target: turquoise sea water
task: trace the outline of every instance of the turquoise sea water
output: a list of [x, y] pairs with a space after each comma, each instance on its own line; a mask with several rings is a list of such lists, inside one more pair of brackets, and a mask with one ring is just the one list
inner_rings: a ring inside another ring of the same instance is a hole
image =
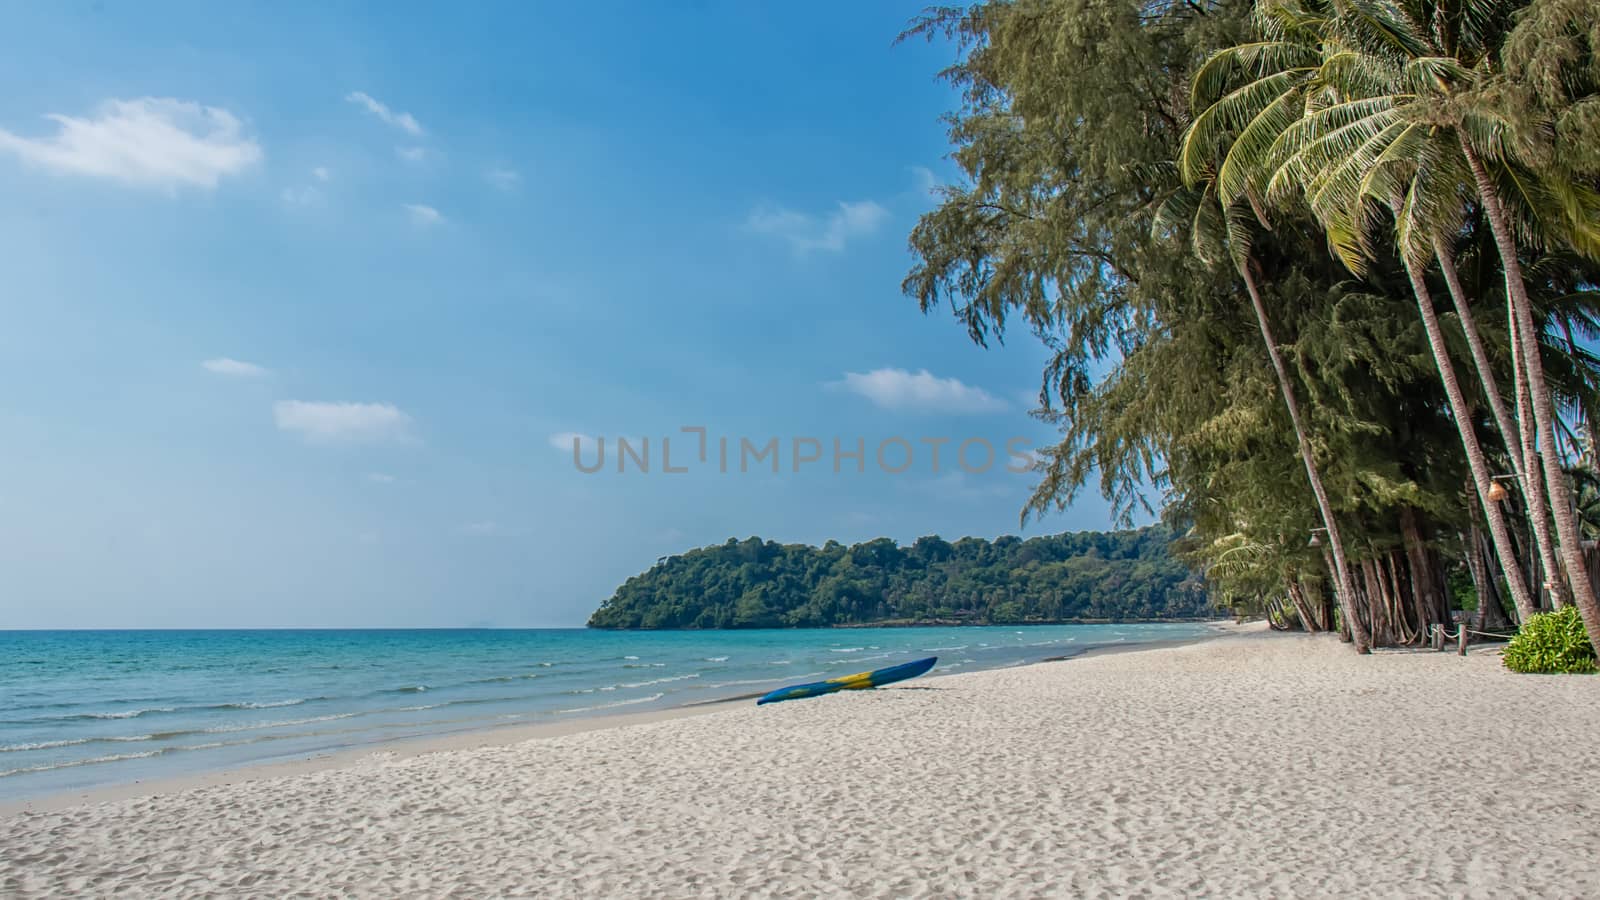
[[762, 692], [790, 683], [834, 677], [937, 654], [939, 662], [932, 675], [1033, 662], [1101, 646], [1189, 638], [1207, 632], [1204, 624], [1134, 624], [1122, 625], [618, 633], [577, 629], [471, 630], [0, 631], [0, 800], [285, 760], [405, 738], [672, 706]]

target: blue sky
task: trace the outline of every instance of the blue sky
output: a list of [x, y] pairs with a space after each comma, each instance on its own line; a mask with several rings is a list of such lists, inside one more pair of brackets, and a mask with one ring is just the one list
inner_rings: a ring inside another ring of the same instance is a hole
[[[0, 57], [0, 239], [8, 246], [0, 353], [0, 627], [576, 625], [622, 580], [670, 552], [747, 535], [802, 542], [1014, 533], [1031, 475], [956, 473], [949, 444], [935, 473], [923, 437], [1049, 440], [1050, 431], [1024, 415], [1045, 354], [1027, 334], [985, 352], [946, 315], [922, 317], [898, 287], [911, 261], [905, 240], [935, 181], [952, 177], [940, 116], [955, 100], [934, 74], [953, 59], [950, 47], [891, 43], [918, 3], [789, 8], [766, 4], [434, 6], [110, 4], [11, 4], [8, 48]], [[672, 435], [675, 466], [695, 443], [680, 427], [782, 446], [781, 473], [660, 472], [660, 437]], [[569, 436], [652, 438], [652, 472], [582, 474], [572, 464]], [[1030, 531], [1107, 527], [1107, 507], [1093, 496]], [[871, 450], [894, 435], [915, 444], [914, 466], [899, 475], [877, 470]], [[831, 471], [832, 437], [868, 444], [868, 473]], [[792, 438], [816, 436], [829, 446], [824, 461], [791, 471]]]

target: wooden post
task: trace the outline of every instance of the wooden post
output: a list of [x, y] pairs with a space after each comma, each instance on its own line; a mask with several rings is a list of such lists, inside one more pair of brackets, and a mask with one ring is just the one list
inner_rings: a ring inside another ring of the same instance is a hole
[[1465, 620], [1458, 625], [1458, 655], [1463, 656], [1467, 655], [1468, 632], [1467, 625]]
[[1435, 623], [1430, 626], [1430, 640], [1432, 648], [1436, 651], [1443, 651], [1445, 642], [1442, 624]]

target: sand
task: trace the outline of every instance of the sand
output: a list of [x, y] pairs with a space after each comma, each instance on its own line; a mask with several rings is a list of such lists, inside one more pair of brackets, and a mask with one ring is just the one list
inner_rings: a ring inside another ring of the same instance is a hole
[[1191, 645], [921, 680], [897, 687], [755, 708], [751, 705], [502, 745], [414, 754], [381, 753], [317, 770], [0, 817], [0, 895], [179, 895], [544, 896], [1367, 896], [1600, 897], [1600, 678], [1511, 676], [1492, 653], [1381, 652], [1363, 660], [1330, 638], [1251, 633]]

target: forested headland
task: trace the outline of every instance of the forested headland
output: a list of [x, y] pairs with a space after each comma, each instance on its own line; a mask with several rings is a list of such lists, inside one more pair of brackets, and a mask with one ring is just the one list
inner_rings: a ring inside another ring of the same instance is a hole
[[821, 546], [782, 544], [753, 537], [697, 549], [661, 560], [649, 570], [628, 580], [589, 618], [589, 627], [630, 629], [819, 627], [876, 624], [997, 624], [1195, 618], [1214, 615], [1199, 577], [1168, 551], [1173, 535], [1163, 526], [1116, 532], [1078, 532], [1026, 539], [1006, 535], [993, 541], [969, 537], [952, 542], [930, 535], [903, 547], [887, 537], [848, 546], [832, 540]]
[[1555, 609], [1600, 645], [1600, 610], [1584, 543], [1595, 539], [1600, 387], [1600, 32], [1593, 0], [1181, 0], [1025, 0], [933, 9], [902, 37], [954, 43], [958, 58], [943, 74], [959, 95], [948, 118], [955, 174], [909, 236], [915, 260], [903, 286], [924, 312], [948, 309], [978, 344], [1018, 331], [1039, 336], [1053, 354], [1042, 375], [1040, 417], [1060, 427], [1060, 443], [1045, 452], [1029, 514], [1066, 506], [1085, 488], [1097, 488], [1125, 513], [1155, 509], [1183, 533], [1218, 602], [1268, 611], [1281, 627], [1338, 631], [1358, 649], [1425, 642], [1433, 627], [1452, 628], [1457, 593], [1476, 596], [1478, 630], [1513, 626]]

